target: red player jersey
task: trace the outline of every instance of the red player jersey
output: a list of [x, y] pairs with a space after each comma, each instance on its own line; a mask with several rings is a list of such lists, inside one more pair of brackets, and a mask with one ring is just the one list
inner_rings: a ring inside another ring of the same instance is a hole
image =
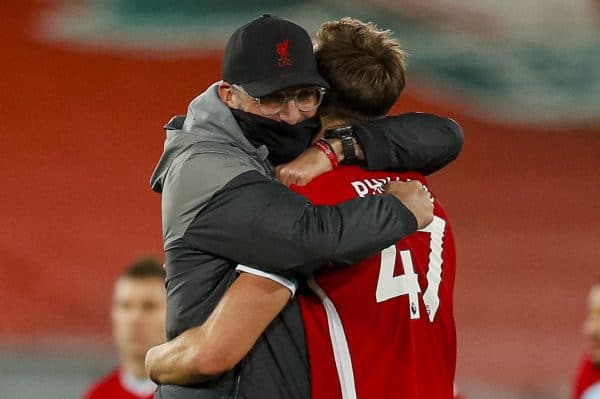
[[95, 384], [90, 387], [83, 397], [85, 399], [153, 399], [156, 386], [150, 380], [142, 381], [136, 381], [132, 376], [130, 381], [117, 369], [99, 380]]
[[592, 362], [590, 355], [586, 354], [583, 358], [579, 367], [574, 383], [572, 393], [572, 399], [600, 399], [600, 367]]
[[[319, 275], [308, 284], [316, 294], [299, 295], [299, 300], [304, 321], [310, 364], [312, 399], [388, 398], [393, 397], [417, 399], [452, 399], [456, 357], [456, 338], [453, 311], [453, 292], [456, 265], [454, 236], [444, 211], [436, 199], [433, 223], [354, 266]], [[371, 195], [378, 192], [382, 184], [392, 180], [417, 179], [426, 184], [424, 177], [415, 173], [369, 172], [354, 166], [344, 166], [317, 178], [307, 186], [294, 188], [316, 204], [335, 204], [359, 196]]]

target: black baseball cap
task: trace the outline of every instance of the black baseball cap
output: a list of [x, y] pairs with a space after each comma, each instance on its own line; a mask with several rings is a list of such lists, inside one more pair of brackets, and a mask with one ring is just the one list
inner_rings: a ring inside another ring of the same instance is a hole
[[292, 22], [265, 14], [235, 31], [229, 39], [225, 48], [222, 67], [222, 77], [224, 81], [239, 85], [251, 96], [258, 97], [289, 87], [295, 86], [312, 85], [329, 88], [328, 84], [318, 71], [311, 40], [307, 32], [300, 26]]

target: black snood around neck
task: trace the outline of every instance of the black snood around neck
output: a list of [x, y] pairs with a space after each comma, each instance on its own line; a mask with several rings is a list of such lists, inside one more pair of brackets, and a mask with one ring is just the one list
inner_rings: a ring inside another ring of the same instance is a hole
[[264, 144], [269, 152], [268, 158], [274, 166], [291, 161], [301, 154], [309, 145], [313, 137], [320, 131], [321, 127], [320, 119], [316, 117], [307, 119], [295, 125], [290, 125], [284, 122], [275, 121], [268, 118], [246, 112], [236, 109], [230, 109], [245, 136], [256, 148]]

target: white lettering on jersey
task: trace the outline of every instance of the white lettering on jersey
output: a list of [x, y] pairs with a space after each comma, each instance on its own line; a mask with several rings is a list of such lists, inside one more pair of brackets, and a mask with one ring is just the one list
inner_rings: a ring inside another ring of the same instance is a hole
[[360, 181], [353, 181], [355, 182], [351, 182], [351, 184], [359, 197], [365, 197], [369, 192], [367, 185]]
[[418, 281], [418, 276], [414, 271], [413, 263], [409, 250], [400, 251], [401, 260], [404, 270], [404, 274], [396, 276], [394, 276], [394, 269], [396, 261], [396, 246], [393, 245], [381, 251], [381, 263], [376, 292], [376, 301], [379, 303], [403, 295], [409, 295], [409, 313], [411, 319], [420, 319], [418, 300], [418, 295], [421, 291]]
[[370, 195], [379, 194], [383, 193], [383, 186], [392, 180], [397, 181], [401, 181], [400, 177], [387, 177], [383, 178], [377, 178], [365, 179], [357, 181], [354, 181], [350, 183], [355, 191], [359, 197], [365, 197], [366, 195]]
[[[404, 274], [395, 276], [394, 271], [396, 260], [396, 246], [393, 245], [381, 251], [381, 262], [376, 291], [376, 299], [377, 303], [389, 300], [402, 295], [409, 295], [409, 312], [411, 319], [419, 319], [417, 300], [417, 294], [421, 292], [417, 275], [414, 271], [413, 261], [409, 250], [400, 251], [401, 264], [404, 270]], [[446, 221], [436, 215], [430, 224], [419, 231], [430, 233], [430, 250], [426, 277], [428, 286], [423, 296], [423, 300], [426, 307], [430, 322], [433, 322], [440, 304], [439, 293], [439, 288], [441, 281], [443, 240], [445, 231]]]

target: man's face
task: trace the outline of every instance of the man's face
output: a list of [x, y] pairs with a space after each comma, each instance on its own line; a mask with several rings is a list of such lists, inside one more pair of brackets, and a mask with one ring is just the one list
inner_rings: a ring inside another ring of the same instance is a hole
[[223, 82], [220, 88], [220, 94], [222, 99], [230, 108], [239, 109], [243, 111], [268, 118], [277, 121], [286, 123], [290, 125], [294, 125], [299, 123], [316, 115], [317, 109], [310, 111], [303, 111], [299, 109], [291, 94], [300, 89], [305, 89], [302, 87], [297, 87], [281, 90], [286, 94], [287, 100], [283, 104], [280, 111], [274, 114], [266, 113], [262, 112], [261, 108], [258, 101], [243, 91], [224, 82]]
[[600, 284], [596, 284], [592, 288], [589, 294], [588, 301], [588, 313], [583, 326], [584, 335], [588, 338], [591, 345], [592, 357], [595, 362], [600, 362]]
[[114, 338], [119, 353], [123, 356], [144, 358], [147, 351], [150, 347], [163, 343], [165, 339], [166, 293], [163, 279], [155, 277], [140, 278], [122, 277], [116, 283], [111, 314]]

